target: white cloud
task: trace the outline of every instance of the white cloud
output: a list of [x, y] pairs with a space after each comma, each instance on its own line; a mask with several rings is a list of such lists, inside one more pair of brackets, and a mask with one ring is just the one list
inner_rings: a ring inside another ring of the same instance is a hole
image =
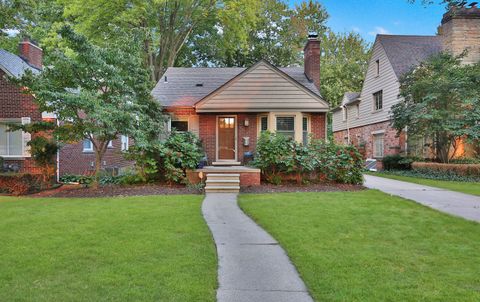
[[376, 26], [374, 31], [370, 31], [368, 34], [372, 36], [376, 36], [378, 34], [390, 34], [390, 32], [386, 29], [380, 26]]

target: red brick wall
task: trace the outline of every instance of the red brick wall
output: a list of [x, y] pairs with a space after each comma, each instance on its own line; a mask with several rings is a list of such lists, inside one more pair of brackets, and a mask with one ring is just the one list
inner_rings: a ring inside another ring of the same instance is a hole
[[[384, 137], [384, 156], [405, 152], [405, 134], [403, 133], [399, 136], [397, 136], [397, 131], [390, 126], [390, 121], [378, 123], [364, 126], [350, 129], [350, 137], [351, 143], [359, 149], [364, 149], [364, 154], [365, 158], [374, 158], [373, 153], [373, 148], [374, 141], [372, 132], [381, 130], [385, 130]], [[346, 142], [347, 131], [347, 130], [334, 132], [334, 139], [336, 143], [342, 144]], [[381, 163], [376, 168], [382, 168]], [[360, 146], [364, 144], [364, 148]]]
[[202, 141], [203, 146], [205, 151], [207, 155], [209, 165], [216, 160], [216, 114], [200, 114], [199, 119], [199, 136]]
[[326, 113], [315, 113], [311, 114], [311, 131], [315, 139], [325, 139], [326, 137], [326, 122], [325, 124], [326, 118]]
[[[41, 113], [33, 100], [32, 96], [25, 94], [23, 94], [21, 88], [11, 83], [6, 79], [6, 75], [4, 71], [0, 69], [0, 119], [30, 117], [32, 122], [41, 121], [42, 117]], [[22, 158], [24, 159], [9, 160], [5, 158], [5, 162], [9, 164], [17, 164], [21, 168], [21, 172], [30, 173], [40, 173], [40, 170], [35, 165], [33, 159], [29, 158]]]
[[[95, 152], [83, 152], [83, 142], [73, 144], [69, 144], [62, 147], [60, 151], [60, 157], [59, 170], [61, 176], [66, 174], [81, 175], [86, 175], [93, 174], [95, 170]], [[119, 136], [117, 139], [113, 141], [113, 148], [108, 148], [102, 160], [102, 169], [107, 168], [120, 168], [133, 167], [134, 163], [124, 159], [121, 149], [121, 140]], [[133, 144], [132, 139], [128, 140], [131, 146]]]

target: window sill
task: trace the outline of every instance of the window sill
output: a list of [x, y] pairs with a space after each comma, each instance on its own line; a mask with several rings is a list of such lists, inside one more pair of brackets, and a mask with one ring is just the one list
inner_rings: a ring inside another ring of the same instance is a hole
[[383, 111], [383, 108], [378, 110], [373, 110], [371, 113], [373, 114], [378, 113]]
[[0, 157], [1, 157], [6, 160], [24, 160], [31, 157], [31, 156], [15, 155], [16, 156], [8, 155], [0, 155]]
[[92, 154], [95, 152], [92, 150], [83, 150], [82, 153], [87, 154]]

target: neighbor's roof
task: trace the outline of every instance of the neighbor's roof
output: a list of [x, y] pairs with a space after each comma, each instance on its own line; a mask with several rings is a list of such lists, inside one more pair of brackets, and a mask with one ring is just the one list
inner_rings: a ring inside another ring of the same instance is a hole
[[347, 105], [352, 103], [358, 100], [361, 94], [358, 92], [346, 92], [344, 95], [343, 101], [342, 105]]
[[[159, 101], [166, 107], [191, 107], [208, 95], [247, 69], [234, 67], [230, 68], [188, 68], [170, 67], [155, 87], [152, 92], [153, 97]], [[278, 68], [299, 83], [315, 94], [320, 95], [318, 90], [314, 84], [305, 76], [303, 67], [288, 67], [284, 68]], [[203, 84], [203, 86], [195, 86], [198, 84]], [[164, 81], [166, 76], [168, 82]]]
[[40, 70], [30, 65], [20, 57], [7, 51], [0, 49], [0, 69], [4, 70], [7, 73], [11, 76], [19, 78], [24, 74], [26, 70], [30, 70], [34, 73], [38, 73]]
[[391, 64], [398, 78], [399, 78], [413, 67], [417, 65], [431, 56], [442, 51], [442, 46], [441, 37], [437, 36], [419, 36], [397, 35], [377, 35], [377, 41], [382, 45]]

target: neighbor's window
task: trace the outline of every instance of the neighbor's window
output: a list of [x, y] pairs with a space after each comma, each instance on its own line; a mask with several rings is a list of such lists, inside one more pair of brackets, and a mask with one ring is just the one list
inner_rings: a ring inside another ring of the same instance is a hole
[[360, 104], [356, 104], [356, 118], [358, 119], [360, 116]]
[[375, 64], [376, 70], [376, 76], [379, 76], [380, 74], [380, 61], [378, 60], [377, 59]]
[[129, 148], [129, 137], [124, 135], [121, 135], [121, 151], [127, 151]]
[[260, 119], [260, 132], [263, 132], [268, 130], [268, 116], [261, 116]]
[[113, 141], [110, 140], [108, 143], [107, 148], [113, 148]]
[[303, 144], [306, 145], [308, 144], [308, 134], [309, 134], [308, 130], [309, 118], [307, 117], [303, 117], [302, 122], [302, 134]]
[[276, 129], [277, 133], [283, 134], [283, 135], [294, 138], [295, 136], [295, 117], [291, 116], [277, 116], [276, 119]]
[[374, 104], [374, 110], [381, 110], [383, 107], [383, 92], [382, 90], [373, 94]]
[[83, 142], [83, 152], [89, 152], [93, 151], [93, 144], [90, 139], [85, 139]]
[[343, 121], [346, 121], [348, 117], [348, 109], [345, 105], [345, 107], [342, 107]]
[[383, 133], [381, 134], [374, 134], [374, 157], [377, 158], [382, 158], [384, 155], [384, 135]]
[[174, 130], [174, 129], [178, 132], [187, 132], [188, 130], [188, 121], [173, 121], [172, 119], [171, 124], [171, 129]]
[[22, 143], [22, 131], [20, 130], [15, 131], [11, 132], [8, 131], [8, 126], [4, 124], [0, 124], [0, 156], [23, 156]]

